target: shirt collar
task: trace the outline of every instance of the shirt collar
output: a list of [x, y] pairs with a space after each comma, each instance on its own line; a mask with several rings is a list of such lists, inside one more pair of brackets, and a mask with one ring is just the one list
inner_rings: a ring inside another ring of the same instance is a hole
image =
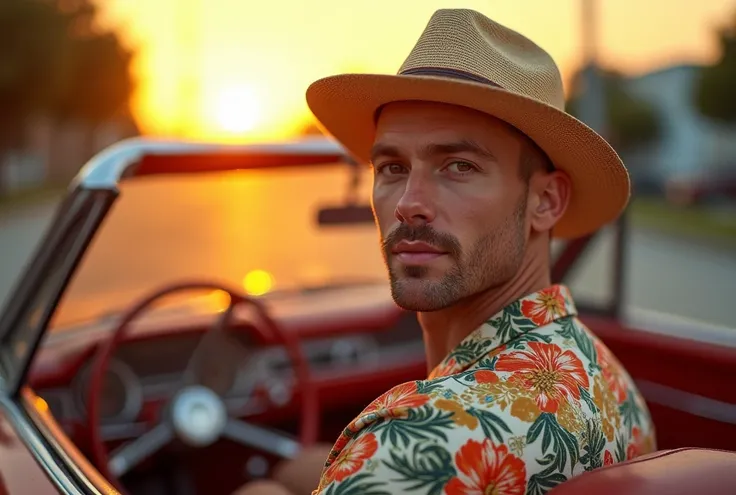
[[577, 312], [569, 290], [566, 286], [557, 284], [520, 298], [499, 311], [469, 335], [438, 365], [430, 372], [429, 379], [452, 375], [464, 371], [494, 350], [499, 350], [509, 342], [530, 331], [567, 316], [576, 316]]

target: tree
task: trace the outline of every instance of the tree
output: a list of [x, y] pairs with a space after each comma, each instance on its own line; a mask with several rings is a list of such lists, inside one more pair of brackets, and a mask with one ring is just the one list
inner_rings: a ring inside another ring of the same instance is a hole
[[127, 112], [129, 99], [133, 89], [133, 81], [129, 71], [132, 53], [123, 47], [115, 33], [103, 31], [95, 25], [96, 11], [90, 0], [1, 0], [0, 5], [0, 120], [0, 152], [23, 146], [23, 123], [29, 115], [42, 114], [61, 120], [70, 118], [84, 120], [93, 124], [101, 122], [121, 112]]
[[63, 57], [64, 25], [60, 17], [49, 4], [24, 0], [6, 0], [0, 3], [0, 109], [0, 151], [20, 144], [24, 116], [40, 108], [49, 106], [59, 95], [61, 76], [63, 72]]
[[[632, 149], [651, 142], [659, 136], [660, 126], [656, 109], [648, 102], [631, 94], [626, 88], [624, 76], [617, 71], [601, 69], [605, 99], [605, 109], [607, 114], [609, 135], [606, 136], [613, 147], [620, 151]], [[567, 111], [574, 116], [579, 116], [580, 97], [583, 90], [582, 83], [582, 69], [574, 77], [572, 86], [571, 97], [567, 103]]]
[[694, 95], [696, 105], [702, 114], [712, 120], [724, 123], [736, 123], [736, 12], [729, 26], [720, 29], [718, 33], [721, 49], [721, 55], [719, 59], [714, 65], [703, 68], [695, 89]]
[[66, 58], [66, 86], [54, 109], [59, 118], [70, 117], [96, 123], [104, 121], [119, 114], [128, 112], [130, 96], [135, 88], [130, 68], [134, 53], [124, 47], [116, 33], [109, 31], [101, 31], [96, 25], [97, 10], [90, 0], [55, 0], [60, 2], [60, 12], [64, 16], [68, 34]]

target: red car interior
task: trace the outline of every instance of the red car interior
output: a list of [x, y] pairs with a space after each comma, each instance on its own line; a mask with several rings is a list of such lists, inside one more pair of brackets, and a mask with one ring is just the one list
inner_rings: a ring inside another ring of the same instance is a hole
[[[640, 384], [656, 384], [674, 392], [686, 393], [685, 405], [689, 399], [692, 410], [683, 408], [674, 399], [669, 405], [658, 396], [648, 403], [657, 428], [658, 448], [663, 452], [684, 447], [730, 450], [736, 443], [736, 402], [732, 385], [736, 379], [736, 349], [665, 336], [625, 327], [612, 318], [583, 315], [584, 322], [600, 336]], [[371, 400], [394, 384], [424, 377], [426, 373], [425, 362], [417, 357], [407, 356], [400, 365], [364, 375], [315, 376], [315, 385], [319, 395], [321, 418], [319, 428], [321, 441], [332, 441], [346, 424]], [[125, 481], [135, 487], [135, 478], [149, 470], [166, 469], [167, 463], [185, 465], [199, 489], [206, 487], [214, 493], [227, 493], [249, 478], [243, 472], [243, 466], [254, 453], [229, 441], [222, 441], [206, 449], [166, 453], [147, 461]], [[706, 465], [715, 457], [719, 462], [703, 471], [711, 472], [729, 463], [733, 469], [722, 468], [733, 477], [722, 479], [728, 484], [736, 473], [736, 455], [700, 450], [676, 450], [664, 457], [657, 457], [645, 463], [608, 467], [598, 476], [587, 475], [579, 482], [611, 484], [610, 478], [637, 480], [652, 466], [652, 474], [647, 474], [635, 492], [629, 492], [629, 485], [620, 485], [621, 491], [609, 490], [600, 493], [664, 493], [660, 491], [645, 491], [664, 483], [657, 473], [667, 473], [671, 466], [696, 462]], [[414, 316], [396, 310], [384, 313], [383, 328], [377, 328], [376, 313], [364, 321], [345, 315], [324, 325], [320, 334], [312, 324], [290, 327], [289, 333], [303, 331], [312, 338], [343, 334], [363, 327], [370, 334], [391, 338], [394, 332], [420, 339], [421, 335]], [[43, 396], [44, 389], [71, 382], [80, 367], [92, 357], [90, 348], [80, 355], [48, 368], [49, 375], [40, 367], [34, 376], [34, 387]], [[298, 434], [302, 406], [295, 401], [258, 415], [255, 420]], [[83, 422], [62, 424], [83, 452], [95, 459], [90, 427]], [[148, 403], [140, 414], [151, 422], [157, 415], [159, 404]], [[604, 485], [586, 485], [571, 493], [589, 493]], [[692, 402], [693, 398], [704, 400], [716, 410], [705, 409]], [[232, 475], [217, 478], [217, 487], [213, 486], [212, 470]], [[162, 336], [154, 334], [145, 338], [154, 340]], [[693, 465], [686, 473], [699, 472]], [[577, 489], [577, 484], [570, 484], [569, 490]], [[67, 369], [58, 375], [59, 366]], [[727, 493], [707, 490], [702, 493]], [[685, 472], [679, 471], [680, 477], [686, 478]], [[117, 442], [110, 442], [108, 448], [114, 447]], [[205, 332], [205, 328], [188, 331]], [[139, 343], [146, 343], [145, 339], [138, 338]], [[642, 386], [645, 396], [648, 389]]]

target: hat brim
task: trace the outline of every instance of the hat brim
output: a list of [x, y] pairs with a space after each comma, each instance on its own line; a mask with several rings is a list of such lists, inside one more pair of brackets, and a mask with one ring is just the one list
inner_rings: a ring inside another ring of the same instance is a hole
[[326, 131], [336, 139], [359, 160], [368, 162], [375, 135], [375, 112], [385, 104], [400, 101], [427, 101], [459, 105], [483, 112], [510, 124], [535, 142], [548, 156], [556, 168], [567, 173], [572, 183], [571, 197], [567, 210], [553, 229], [553, 237], [567, 239], [580, 237], [593, 232], [616, 219], [627, 205], [630, 194], [630, 182], [628, 173], [617, 153], [600, 135], [572, 116], [540, 101], [499, 88], [483, 84], [440, 77], [369, 74], [344, 74], [323, 78], [311, 84], [306, 95], [309, 107]]

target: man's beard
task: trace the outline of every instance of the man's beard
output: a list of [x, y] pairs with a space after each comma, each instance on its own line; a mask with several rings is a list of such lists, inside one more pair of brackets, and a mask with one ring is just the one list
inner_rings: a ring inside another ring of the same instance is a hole
[[[444, 309], [475, 293], [504, 284], [518, 272], [524, 257], [525, 243], [524, 221], [527, 198], [526, 192], [512, 214], [504, 220], [498, 228], [480, 237], [466, 253], [458, 239], [449, 234], [438, 232], [428, 225], [413, 227], [402, 223], [382, 241], [384, 257], [389, 273], [392, 296], [397, 305], [409, 311], [428, 312]], [[395, 269], [391, 267], [392, 249], [401, 240], [425, 242], [447, 253], [454, 265], [438, 280], [426, 280], [431, 268], [424, 266], [403, 266]]]

